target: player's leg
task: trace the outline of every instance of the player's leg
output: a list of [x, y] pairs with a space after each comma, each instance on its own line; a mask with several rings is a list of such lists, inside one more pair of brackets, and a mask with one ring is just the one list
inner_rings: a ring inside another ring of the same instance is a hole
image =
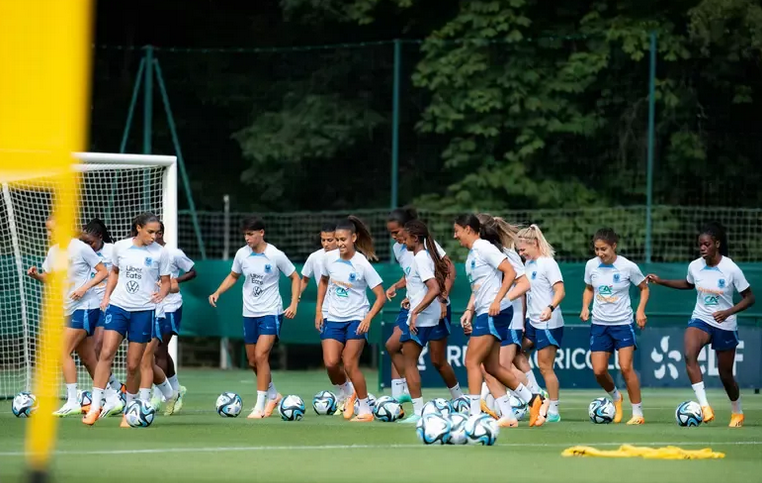
[[416, 423], [420, 418], [423, 407], [423, 401], [421, 383], [421, 377], [417, 367], [419, 358], [423, 347], [409, 337], [403, 343], [403, 353], [405, 361], [405, 372], [408, 387], [413, 406], [413, 414], [400, 422], [409, 423]]
[[[495, 405], [500, 411], [500, 416], [497, 422], [500, 427], [518, 427], [518, 422], [510, 402], [510, 395], [506, 389], [506, 385], [501, 382], [497, 376], [492, 376], [490, 384], [490, 391], [495, 401]], [[500, 351], [501, 347], [500, 343], [493, 343], [483, 365], [486, 373], [489, 377], [494, 373], [500, 374], [504, 377], [509, 374], [518, 392], [531, 399], [531, 395], [525, 387], [517, 381], [513, 372], [500, 364]]]
[[[366, 334], [357, 334], [357, 327], [359, 327], [360, 320], [347, 325], [346, 332], [346, 342], [342, 354], [342, 360], [346, 371], [355, 389], [356, 396], [359, 401], [358, 410], [358, 414], [350, 421], [357, 422], [373, 422], [373, 417], [370, 407], [368, 397], [366, 380], [362, 372], [359, 367], [359, 360], [366, 343]], [[347, 414], [347, 409], [345, 409], [344, 417], [348, 419]]]
[[628, 421], [627, 425], [638, 425], [645, 423], [642, 410], [642, 400], [640, 382], [637, 373], [634, 368], [634, 358], [635, 346], [618, 348], [620, 371], [624, 378], [632, 408], [632, 418]]
[[698, 357], [702, 348], [711, 342], [711, 332], [708, 325], [700, 321], [696, 321], [692, 320], [685, 332], [684, 337], [684, 354], [686, 366], [686, 371], [699, 404], [701, 405], [704, 416], [704, 422], [707, 423], [714, 419], [714, 414], [707, 398], [700, 366], [698, 362]]
[[179, 337], [182, 319], [182, 306], [175, 311], [167, 314], [166, 315], [166, 326], [162, 327], [162, 343], [159, 348], [161, 354], [163, 365], [161, 366], [165, 373], [174, 392], [178, 394], [174, 410], [175, 413], [181, 410], [184, 403], [183, 399], [187, 391], [186, 387], [180, 384], [178, 378], [176, 371], [176, 363], [169, 353], [169, 345], [173, 337]]
[[744, 420], [739, 387], [733, 375], [733, 367], [735, 362], [736, 348], [738, 344], [738, 336], [736, 331], [728, 331], [715, 328], [712, 337], [712, 348], [716, 353], [719, 376], [731, 403], [731, 418], [729, 427], [742, 427]]
[[429, 355], [432, 365], [437, 371], [450, 392], [452, 400], [464, 395], [462, 391], [454, 371], [447, 359], [448, 338], [450, 334], [450, 328], [451, 310], [448, 305], [445, 319], [441, 319], [436, 327], [429, 329], [428, 339]]
[[590, 340], [591, 362], [595, 378], [601, 388], [609, 394], [616, 408], [616, 412], [614, 422], [619, 423], [623, 416], [622, 404], [623, 402], [623, 396], [617, 388], [608, 368], [610, 358], [615, 349], [615, 344], [610, 332], [610, 327], [598, 324], [591, 324], [590, 331]]
[[102, 344], [93, 380], [92, 403], [89, 411], [83, 418], [83, 423], [87, 425], [93, 425], [101, 415], [101, 401], [110, 379], [112, 372], [113, 361], [129, 327], [130, 313], [111, 305], [105, 314], [108, 328], [104, 331]]
[[[62, 357], [63, 375], [67, 390], [67, 399], [64, 405], [52, 414], [57, 417], [66, 417], [72, 415], [81, 414], [82, 410], [77, 397], [77, 369], [72, 354], [81, 341], [87, 339], [87, 332], [83, 329], [77, 329], [70, 327], [65, 327], [63, 337], [63, 350]], [[72, 317], [77, 316], [73, 313]]]
[[392, 395], [399, 403], [410, 402], [410, 395], [406, 393], [405, 366], [405, 359], [402, 353], [402, 344], [400, 341], [402, 331], [398, 323], [396, 324], [391, 335], [386, 342], [385, 346], [386, 350], [390, 357], [391, 361], [391, 389]]
[[[343, 342], [334, 338], [323, 338], [321, 333], [321, 344], [323, 356], [323, 362], [330, 381], [333, 385], [337, 398], [338, 413], [343, 413], [347, 408], [345, 407], [347, 400], [352, 399], [352, 407], [354, 402], [353, 396], [354, 392], [343, 365], [341, 361], [341, 356], [344, 346]], [[353, 408], [348, 410], [354, 411]]]
[[[147, 393], [140, 394], [143, 371], [142, 366], [143, 357], [150, 342], [139, 339], [135, 341], [131, 339], [128, 344], [126, 361], [127, 369], [127, 375], [125, 383], [127, 389], [126, 398], [126, 403], [128, 407], [135, 399], [140, 399], [142, 402], [149, 403], [148, 398], [150, 398], [150, 386]], [[120, 427], [129, 427], [124, 417]], [[149, 385], [153, 378], [153, 372], [151, 368], [149, 375]]]
[[558, 347], [554, 345], [549, 345], [537, 351], [538, 366], [543, 377], [549, 396], [549, 403], [547, 417], [547, 421], [552, 422], [556, 422], [560, 421], [559, 406], [559, 384], [558, 379], [553, 368]]

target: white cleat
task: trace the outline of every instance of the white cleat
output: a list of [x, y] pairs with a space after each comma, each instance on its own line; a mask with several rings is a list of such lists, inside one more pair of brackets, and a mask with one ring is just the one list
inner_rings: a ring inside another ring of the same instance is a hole
[[174, 410], [173, 414], [179, 412], [182, 408], [184, 403], [183, 400], [184, 397], [187, 392], [187, 388], [186, 387], [181, 385], [179, 389], [179, 391], [177, 399], [174, 406]]
[[173, 393], [172, 397], [165, 401], [165, 405], [164, 416], [168, 416], [172, 415], [175, 411], [176, 406], [176, 402], [177, 402], [179, 397], [179, 393]]
[[99, 416], [99, 419], [109, 417], [115, 415], [122, 415], [124, 408], [124, 404], [121, 399], [115, 394], [112, 396], [108, 397], [103, 407]]
[[53, 413], [53, 416], [60, 418], [64, 418], [70, 416], [77, 415], [82, 416], [82, 409], [81, 405], [77, 402], [71, 403], [68, 402], [58, 410]]

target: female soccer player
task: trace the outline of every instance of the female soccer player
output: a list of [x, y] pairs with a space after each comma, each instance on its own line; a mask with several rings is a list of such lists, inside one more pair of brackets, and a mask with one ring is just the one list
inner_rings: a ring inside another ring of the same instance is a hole
[[[67, 246], [68, 268], [66, 282], [66, 294], [64, 298], [64, 314], [67, 320], [67, 326], [64, 330], [62, 362], [64, 378], [67, 390], [67, 401], [61, 408], [52, 414], [57, 417], [66, 417], [73, 414], [81, 414], [82, 410], [77, 395], [77, 369], [71, 353], [76, 350], [83, 364], [92, 377], [97, 363], [93, 349], [91, 337], [98, 318], [98, 311], [89, 309], [94, 294], [91, 289], [103, 281], [108, 275], [108, 271], [92, 249], [78, 239], [72, 238]], [[49, 249], [40, 274], [35, 266], [26, 271], [28, 275], [41, 283], [45, 283], [47, 274], [53, 272], [61, 248], [57, 243]], [[52, 217], [46, 221], [46, 227], [50, 238], [55, 227]], [[95, 271], [95, 277], [90, 277], [91, 271]]]
[[[466, 271], [473, 292], [461, 320], [465, 331], [470, 334], [465, 362], [468, 376], [469, 394], [472, 416], [481, 413], [480, 394], [483, 379], [482, 368], [511, 390], [530, 406], [530, 426], [540, 426], [544, 422], [540, 415], [542, 399], [539, 395], [533, 395], [523, 384], [518, 381], [512, 371], [502, 366], [499, 361], [500, 341], [509, 338], [509, 328], [513, 314], [511, 302], [506, 296], [514, 282], [516, 273], [504, 253], [488, 241], [481, 237], [482, 225], [475, 214], [466, 214], [458, 217], [454, 224], [454, 236], [469, 252], [466, 262]], [[505, 394], [496, 400], [503, 416], [497, 422], [502, 427], [514, 427], [518, 424], [509, 401], [509, 396]]]
[[554, 250], [545, 238], [538, 226], [533, 224], [528, 228], [523, 229], [517, 233], [519, 252], [525, 259], [525, 272], [529, 277], [531, 289], [527, 294], [527, 318], [529, 323], [525, 327], [525, 337], [528, 342], [527, 349], [536, 349], [538, 354], [538, 364], [549, 394], [548, 422], [559, 422], [561, 418], [559, 412], [559, 383], [553, 368], [557, 350], [561, 347], [564, 321], [559, 306], [565, 295], [563, 279], [558, 265], [554, 259]]
[[[165, 298], [170, 289], [168, 253], [154, 240], [160, 228], [158, 217], [151, 213], [142, 213], [134, 219], [132, 227], [133, 237], [118, 241], [113, 248], [111, 272], [100, 309], [106, 310], [103, 344], [95, 373], [91, 408], [82, 420], [85, 425], [93, 425], [99, 418], [103, 393], [107, 385], [117, 350], [125, 336], [130, 340], [127, 352], [127, 405], [135, 399], [140, 385], [140, 364], [147, 344], [151, 341], [154, 331], [156, 305]], [[123, 417], [121, 427], [129, 427]], [[160, 280], [160, 288], [156, 291], [156, 280]]]
[[[393, 246], [393, 252], [398, 263], [403, 271], [403, 276], [386, 291], [387, 300], [394, 298], [398, 289], [405, 288], [410, 275], [414, 256], [412, 250], [407, 247], [405, 243], [407, 236], [403, 227], [411, 221], [417, 220], [417, 214], [414, 208], [397, 208], [390, 213], [387, 223], [387, 228], [395, 242]], [[408, 296], [403, 300], [392, 334], [386, 342], [386, 348], [392, 360], [392, 396], [400, 402], [411, 401], [404, 375], [406, 360], [402, 355], [401, 335], [407, 330], [410, 304]], [[447, 344], [429, 344], [429, 355], [432, 365], [437, 370], [450, 391], [452, 398], [461, 397], [462, 393], [453, 369], [447, 360], [446, 354]], [[439, 296], [442, 328], [449, 334], [451, 317], [450, 301], [448, 297], [455, 280], [455, 267], [438, 242], [435, 246], [439, 256], [447, 267], [445, 285]]]
[[[241, 227], [247, 244], [236, 253], [231, 272], [223, 281], [215, 292], [209, 296], [209, 303], [215, 308], [220, 295], [232, 287], [243, 273], [245, 278], [243, 289], [243, 329], [248, 361], [256, 375], [257, 381], [257, 398], [255, 406], [247, 418], [258, 419], [269, 417], [282, 398], [272, 381], [269, 359], [270, 352], [279, 335], [283, 317], [293, 319], [296, 315], [299, 296], [300, 280], [294, 266], [284, 253], [265, 241], [265, 223], [261, 218], [251, 217], [244, 220]], [[291, 280], [291, 303], [284, 313], [279, 287], [279, 271]]]
[[[182, 311], [183, 299], [179, 291], [174, 293], [171, 289], [169, 294], [162, 303], [163, 317], [158, 317], [161, 342], [156, 349], [155, 358], [156, 365], [164, 372], [173, 392], [177, 397], [172, 408], [168, 404], [165, 410], [165, 416], [181, 410], [187, 389], [179, 383], [175, 368], [175, 363], [168, 351], [170, 341], [175, 336], [179, 336], [182, 319]], [[194, 263], [180, 248], [169, 248], [170, 278], [178, 284], [183, 283], [196, 278], [197, 274]], [[162, 222], [156, 241], [166, 249], [164, 238], [164, 226]]]
[[[698, 356], [702, 348], [710, 343], [717, 355], [719, 375], [731, 403], [732, 414], [729, 427], [742, 427], [744, 420], [739, 389], [733, 375], [733, 367], [738, 339], [736, 314], [749, 308], [755, 303], [755, 297], [749, 284], [740, 268], [728, 256], [728, 244], [725, 230], [719, 223], [709, 223], [702, 228], [698, 240], [700, 257], [689, 264], [686, 280], [663, 280], [655, 274], [648, 275], [648, 281], [671, 288], [683, 290], [697, 289], [697, 299], [693, 313], [684, 337], [686, 370], [699, 403], [702, 407], [704, 423], [714, 420], [714, 413], [708, 401], [698, 360]], [[743, 297], [737, 304], [733, 305], [733, 293], [734, 289]]]
[[[324, 363], [332, 382], [342, 378], [341, 362], [355, 389], [355, 393], [347, 399], [343, 413], [345, 419], [353, 418], [355, 397], [359, 399], [359, 411], [353, 422], [373, 422], [368, 399], [366, 381], [359, 367], [359, 359], [365, 344], [371, 321], [380, 311], [385, 301], [381, 278], [368, 260], [377, 260], [370, 231], [358, 218], [351, 216], [337, 224], [335, 232], [338, 250], [326, 253], [317, 296], [316, 327], [321, 333]], [[366, 292], [370, 288], [377, 297], [373, 306], [369, 311], [369, 303]], [[323, 307], [327, 303], [327, 318], [323, 318]]]
[[591, 360], [595, 377], [603, 389], [609, 393], [616, 407], [615, 423], [620, 423], [623, 414], [622, 407], [623, 397], [616, 387], [608, 369], [609, 360], [614, 351], [618, 351], [620, 369], [626, 385], [632, 406], [632, 417], [626, 424], [631, 425], [644, 424], [639, 379], [633, 367], [633, 355], [637, 346], [635, 336], [635, 325], [629, 292], [630, 284], [637, 286], [640, 291], [640, 299], [635, 317], [638, 326], [643, 329], [646, 324], [645, 308], [649, 297], [649, 289], [645, 278], [636, 264], [617, 254], [618, 236], [612, 228], [602, 228], [595, 233], [593, 240], [596, 257], [586, 263], [584, 278], [586, 287], [583, 293], [581, 319], [586, 322], [590, 319], [590, 304], [593, 304], [590, 338], [591, 344]]

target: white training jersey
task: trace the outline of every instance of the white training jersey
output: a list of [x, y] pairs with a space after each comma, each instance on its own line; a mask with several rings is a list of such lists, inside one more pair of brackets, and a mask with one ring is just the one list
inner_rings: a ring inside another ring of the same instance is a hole
[[[413, 252], [408, 250], [406, 245], [395, 242], [392, 248], [396, 260], [402, 269], [404, 274], [407, 285], [413, 262], [414, 256]], [[435, 243], [436, 248], [440, 257], [443, 258], [446, 256], [446, 252], [442, 248], [436, 241]], [[449, 305], [450, 301], [448, 296], [447, 301], [447, 305]]]
[[[502, 284], [502, 272], [497, 268], [507, 257], [504, 253], [487, 240], [477, 239], [469, 252], [466, 262], [466, 271], [468, 279], [475, 297], [475, 312], [477, 316], [488, 312], [498, 293]], [[511, 301], [505, 298], [499, 303], [501, 311], [511, 306]]]
[[561, 312], [560, 304], [553, 312], [550, 319], [544, 322], [540, 321], [540, 315], [552, 302], [554, 295], [553, 286], [559, 282], [564, 282], [557, 261], [549, 257], [540, 257], [536, 260], [528, 260], [525, 264], [525, 273], [529, 278], [531, 288], [527, 295], [527, 317], [534, 328], [553, 329], [564, 326], [564, 321]]
[[[104, 243], [101, 248], [101, 249], [95, 252], [109, 273], [111, 272], [113, 251], [114, 243]], [[105, 292], [109, 277], [106, 277], [102, 282], [91, 289], [93, 296], [91, 299], [89, 307], [91, 309], [98, 309], [105, 293]], [[96, 274], [96, 270], [92, 270], [89, 277], [93, 278]]]
[[238, 250], [233, 261], [232, 272], [245, 275], [244, 283], [242, 291], [243, 297], [243, 317], [260, 317], [268, 315], [273, 315], [277, 316], [283, 314], [283, 305], [279, 289], [280, 272], [289, 278], [295, 271], [295, 267], [283, 252], [268, 243], [262, 253], [257, 253], [247, 245]]
[[[71, 293], [89, 282], [91, 278], [90, 274], [101, 261], [90, 246], [77, 239], [71, 239], [67, 248], [68, 266], [67, 277], [64, 294], [64, 316], [70, 316], [77, 310], [90, 308], [93, 300], [96, 296], [92, 288], [80, 299], [75, 301], [70, 298]], [[55, 245], [50, 248], [42, 265], [42, 269], [46, 274], [54, 270], [55, 257], [58, 256], [59, 245]]]
[[[302, 276], [315, 279], [316, 284], [319, 284], [323, 273], [324, 267], [323, 258], [327, 252], [322, 248], [310, 254], [302, 269]], [[322, 315], [324, 319], [327, 318], [328, 312], [327, 304], [324, 303], [322, 309]], [[328, 291], [332, 288], [329, 284]], [[328, 295], [326, 292], [326, 300]]]
[[740, 268], [728, 256], [722, 256], [720, 262], [714, 267], [707, 266], [704, 259], [700, 258], [690, 263], [686, 278], [687, 282], [695, 286], [697, 293], [697, 301], [692, 315], [692, 319], [698, 319], [710, 325], [720, 329], [732, 331], [737, 330], [737, 315], [731, 315], [721, 323], [716, 322], [713, 317], [714, 312], [733, 308], [733, 291], [742, 292], [749, 288], [749, 284]]
[[602, 325], [630, 325], [633, 321], [633, 313], [630, 295], [630, 284], [638, 286], [646, 279], [637, 265], [622, 256], [617, 256], [613, 263], [609, 265], [604, 264], [598, 256], [588, 261], [585, 268], [584, 282], [593, 287], [594, 294], [592, 316], [592, 323]]
[[374, 288], [383, 282], [381, 278], [365, 256], [358, 251], [350, 260], [342, 260], [339, 249], [327, 253], [324, 257], [324, 263], [322, 276], [329, 278], [329, 288], [324, 300], [323, 306], [327, 305], [327, 320], [334, 322], [345, 322], [364, 319], [371, 308], [365, 290]]
[[[164, 247], [168, 251], [169, 259], [169, 263], [170, 277], [174, 279], [179, 277], [181, 271], [185, 273], [189, 272], [194, 267], [194, 263], [180, 248], [172, 248]], [[181, 293], [169, 293], [162, 303], [162, 312], [167, 313], [171, 313], [176, 311], [182, 307], [183, 300]]]
[[112, 253], [112, 269], [116, 267], [119, 271], [117, 284], [110, 298], [110, 304], [131, 312], [157, 309], [155, 304], [150, 301], [154, 293], [158, 291], [157, 282], [161, 276], [170, 276], [169, 265], [169, 253], [162, 246], [155, 242], [146, 246], [136, 246], [133, 238], [128, 238], [115, 242]]
[[[523, 297], [519, 297], [512, 301], [513, 313], [513, 317], [509, 328], [512, 330], [524, 330]], [[515, 280], [517, 281], [523, 276], [525, 276], [525, 270], [524, 265], [519, 254], [514, 249], [503, 248], [503, 252], [507, 257], [516, 274]], [[512, 285], [515, 286], [516, 282]]]
[[[421, 250], [414, 256], [413, 263], [406, 281], [407, 285], [407, 294], [410, 304], [410, 313], [422, 302], [429, 290], [425, 283], [427, 281], [435, 278], [435, 267], [434, 262], [427, 250]], [[418, 315], [416, 323], [416, 327], [434, 327], [438, 325], [441, 317], [441, 304], [437, 296], [431, 304]]]

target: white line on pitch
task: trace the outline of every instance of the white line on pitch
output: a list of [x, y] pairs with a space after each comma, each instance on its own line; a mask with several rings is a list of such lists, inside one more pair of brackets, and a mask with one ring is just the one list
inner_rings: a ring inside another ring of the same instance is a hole
[[[422, 444], [393, 444], [391, 445], [341, 445], [287, 446], [260, 446], [238, 447], [209, 447], [165, 448], [119, 450], [67, 451], [56, 451], [55, 455], [67, 456], [90, 455], [156, 454], [183, 453], [226, 452], [271, 451], [320, 450], [384, 449], [424, 448]], [[636, 445], [660, 446], [671, 445], [694, 446], [705, 445], [724, 446], [747, 445], [761, 445], [762, 441], [710, 442], [686, 442], [609, 442], [587, 443], [583, 446], [618, 446], [627, 444]], [[500, 443], [496, 446], [509, 447], [560, 447], [573, 446], [575, 443]], [[0, 452], [0, 457], [28, 456], [28, 452]]]

